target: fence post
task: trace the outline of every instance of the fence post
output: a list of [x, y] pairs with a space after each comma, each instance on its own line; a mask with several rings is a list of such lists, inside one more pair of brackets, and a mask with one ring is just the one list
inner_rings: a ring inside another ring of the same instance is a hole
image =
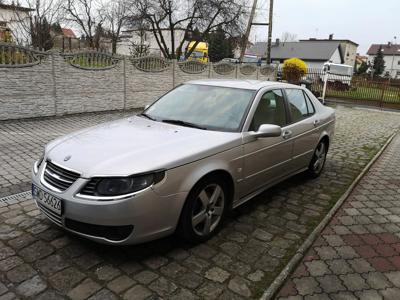
[[124, 55], [122, 60], [123, 62], [123, 95], [123, 110], [126, 110], [127, 92], [127, 88], [126, 67], [126, 58]]
[[239, 70], [238, 64], [235, 64], [235, 79], [238, 79], [238, 68]]
[[382, 88], [380, 100], [380, 108], [382, 109], [383, 107], [384, 95], [388, 85], [388, 82], [386, 81], [385, 80], [382, 86]]
[[[55, 117], [58, 113], [57, 100], [57, 87], [56, 76], [55, 65], [55, 61], [54, 52], [53, 52], [50, 54], [51, 58], [51, 65], [52, 79], [53, 87], [52, 91], [54, 104], [54, 113]], [[59, 55], [58, 53], [57, 55]]]
[[173, 84], [172, 88], [176, 87], [175, 86], [175, 82], [176, 80], [175, 76], [175, 72], [177, 60], [175, 59], [173, 59], [172, 64], [172, 86]]

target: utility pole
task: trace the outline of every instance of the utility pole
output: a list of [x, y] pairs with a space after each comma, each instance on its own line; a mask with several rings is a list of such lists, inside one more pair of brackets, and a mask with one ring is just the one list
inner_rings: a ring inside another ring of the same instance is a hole
[[240, 62], [243, 62], [243, 59], [247, 45], [250, 32], [254, 17], [256, 8], [257, 6], [257, 0], [253, 0], [253, 3], [249, 19], [245, 34], [243, 38], [240, 57]]
[[389, 79], [389, 81], [392, 76], [392, 74], [395, 79], [396, 77], [396, 73], [394, 69], [395, 52], [397, 48], [396, 42], [397, 38], [397, 36], [394, 36], [394, 46], [393, 44], [394, 48], [392, 58], [391, 71]]
[[274, 0], [270, 0], [269, 14], [269, 18], [268, 37], [267, 49], [266, 58], [266, 63], [269, 64], [271, 63], [271, 54], [272, 38], [273, 12], [273, 8]]

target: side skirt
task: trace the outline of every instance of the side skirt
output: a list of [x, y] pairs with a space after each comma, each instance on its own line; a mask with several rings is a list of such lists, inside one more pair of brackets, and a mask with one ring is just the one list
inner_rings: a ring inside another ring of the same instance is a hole
[[307, 170], [309, 168], [305, 167], [288, 175], [281, 177], [278, 179], [268, 184], [267, 184], [253, 192], [235, 201], [232, 206], [232, 209], [234, 209], [245, 203], [266, 190], [275, 185], [291, 177]]

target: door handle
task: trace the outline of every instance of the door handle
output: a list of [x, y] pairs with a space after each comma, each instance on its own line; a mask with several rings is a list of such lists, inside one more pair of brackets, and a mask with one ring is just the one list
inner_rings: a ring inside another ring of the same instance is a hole
[[320, 122], [321, 121], [317, 119], [313, 121], [314, 126], [317, 126]]
[[292, 131], [288, 130], [284, 131], [282, 136], [283, 136], [284, 139], [287, 139], [291, 137], [292, 135]]

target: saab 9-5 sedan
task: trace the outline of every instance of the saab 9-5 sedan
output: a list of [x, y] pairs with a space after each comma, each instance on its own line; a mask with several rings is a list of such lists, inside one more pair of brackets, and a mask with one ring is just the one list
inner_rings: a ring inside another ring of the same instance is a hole
[[89, 128], [57, 139], [46, 146], [43, 156], [34, 164], [32, 172], [32, 193], [38, 207], [51, 221], [72, 232], [95, 241], [112, 244], [135, 244], [159, 238], [177, 232], [184, 238], [192, 242], [201, 242], [210, 238], [221, 226], [228, 210], [239, 206], [270, 187], [297, 173], [304, 172], [313, 177], [319, 176], [323, 170], [328, 149], [333, 137], [335, 118], [334, 110], [323, 105], [307, 89], [294, 85], [275, 82], [232, 80], [199, 80], [185, 83], [173, 89], [144, 110], [141, 114]]

